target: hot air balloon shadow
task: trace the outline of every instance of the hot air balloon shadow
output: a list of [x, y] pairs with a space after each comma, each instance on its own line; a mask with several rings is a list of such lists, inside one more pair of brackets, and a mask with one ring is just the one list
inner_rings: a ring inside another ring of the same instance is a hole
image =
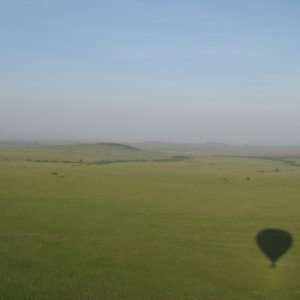
[[271, 266], [272, 268], [276, 266], [276, 261], [284, 254], [289, 250], [293, 243], [293, 239], [291, 235], [286, 231], [279, 229], [264, 229], [257, 234], [256, 239], [257, 244], [265, 255], [268, 256], [271, 261]]

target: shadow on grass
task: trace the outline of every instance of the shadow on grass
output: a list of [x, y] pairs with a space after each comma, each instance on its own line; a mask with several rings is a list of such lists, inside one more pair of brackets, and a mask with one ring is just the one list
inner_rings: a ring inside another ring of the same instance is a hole
[[257, 234], [256, 239], [257, 244], [265, 255], [268, 256], [272, 263], [270, 267], [276, 267], [276, 261], [284, 254], [289, 250], [293, 243], [293, 239], [290, 233], [286, 231], [279, 229], [264, 229]]

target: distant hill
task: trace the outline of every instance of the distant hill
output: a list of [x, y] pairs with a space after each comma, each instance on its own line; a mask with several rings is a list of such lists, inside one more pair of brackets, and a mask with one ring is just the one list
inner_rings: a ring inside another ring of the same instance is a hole
[[171, 143], [155, 141], [150, 141], [138, 143], [131, 143], [101, 142], [96, 143], [54, 142], [38, 142], [6, 141], [2, 140], [0, 143], [0, 148], [7, 148], [14, 147], [13, 151], [21, 151], [28, 156], [32, 151], [35, 153], [39, 150], [48, 150], [52, 155], [56, 156], [60, 155], [65, 156], [66, 153], [74, 155], [83, 156], [89, 154], [93, 159], [98, 157], [109, 158], [126, 158], [165, 157], [174, 154], [168, 154], [165, 152], [190, 153], [199, 153], [205, 155], [244, 155], [261, 156], [265, 155], [282, 156], [286, 155], [291, 156], [295, 155], [300, 157], [300, 146], [278, 146], [256, 145], [233, 145], [222, 143], [204, 143], [200, 144], [194, 143]]
[[200, 144], [192, 143], [194, 144], [176, 143], [169, 143], [153, 141], [138, 143], [129, 143], [130, 146], [137, 147], [144, 150], [161, 151], [189, 152], [199, 152], [199, 153], [232, 155], [236, 154], [245, 155], [262, 155], [266, 154], [281, 155], [300, 155], [300, 146], [276, 146], [254, 145], [232, 145], [221, 143], [206, 143]]
[[[126, 144], [114, 143], [102, 142], [104, 143], [97, 143], [93, 144], [101, 147], [102, 147], [122, 149], [131, 150], [141, 150], [141, 149], [136, 147], [130, 146]], [[94, 145], [92, 144], [84, 144], [87, 145]]]
[[99, 163], [117, 161], [145, 161], [178, 160], [182, 160], [184, 157], [179, 157], [169, 153], [149, 150], [143, 150], [133, 146], [125, 144], [104, 142], [102, 143], [80, 143], [58, 144], [48, 144], [44, 143], [32, 145], [26, 144], [0, 144], [0, 160], [18, 160], [38, 162], [50, 162], [54, 163], [58, 162], [73, 163]]

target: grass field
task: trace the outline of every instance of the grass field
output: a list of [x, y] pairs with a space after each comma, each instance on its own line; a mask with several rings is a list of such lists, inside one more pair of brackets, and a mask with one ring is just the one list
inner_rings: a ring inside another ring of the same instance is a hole
[[[192, 153], [183, 159], [184, 154], [148, 151], [114, 145], [58, 145], [0, 147], [0, 299], [244, 299], [300, 299], [300, 168], [277, 160], [234, 157], [217, 157]], [[270, 261], [258, 248], [255, 242], [255, 235], [264, 228], [281, 228], [291, 233], [295, 242], [290, 251], [279, 260], [276, 268], [270, 268]]]

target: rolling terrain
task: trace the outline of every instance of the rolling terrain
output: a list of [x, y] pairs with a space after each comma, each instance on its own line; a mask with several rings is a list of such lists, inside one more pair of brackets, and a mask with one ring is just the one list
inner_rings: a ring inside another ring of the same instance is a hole
[[[300, 220], [300, 174], [299, 159], [296, 153], [253, 153], [250, 158], [248, 152], [218, 153], [188, 152], [143, 150], [134, 145], [100, 143], [94, 144], [45, 145], [7, 145], [0, 147], [0, 299], [7, 299], [281, 299], [300, 299], [300, 261]], [[292, 235], [294, 242], [289, 252], [279, 259], [276, 268], [270, 268], [270, 261], [258, 248], [255, 241], [256, 234], [265, 228], [278, 228], [286, 230]]]

